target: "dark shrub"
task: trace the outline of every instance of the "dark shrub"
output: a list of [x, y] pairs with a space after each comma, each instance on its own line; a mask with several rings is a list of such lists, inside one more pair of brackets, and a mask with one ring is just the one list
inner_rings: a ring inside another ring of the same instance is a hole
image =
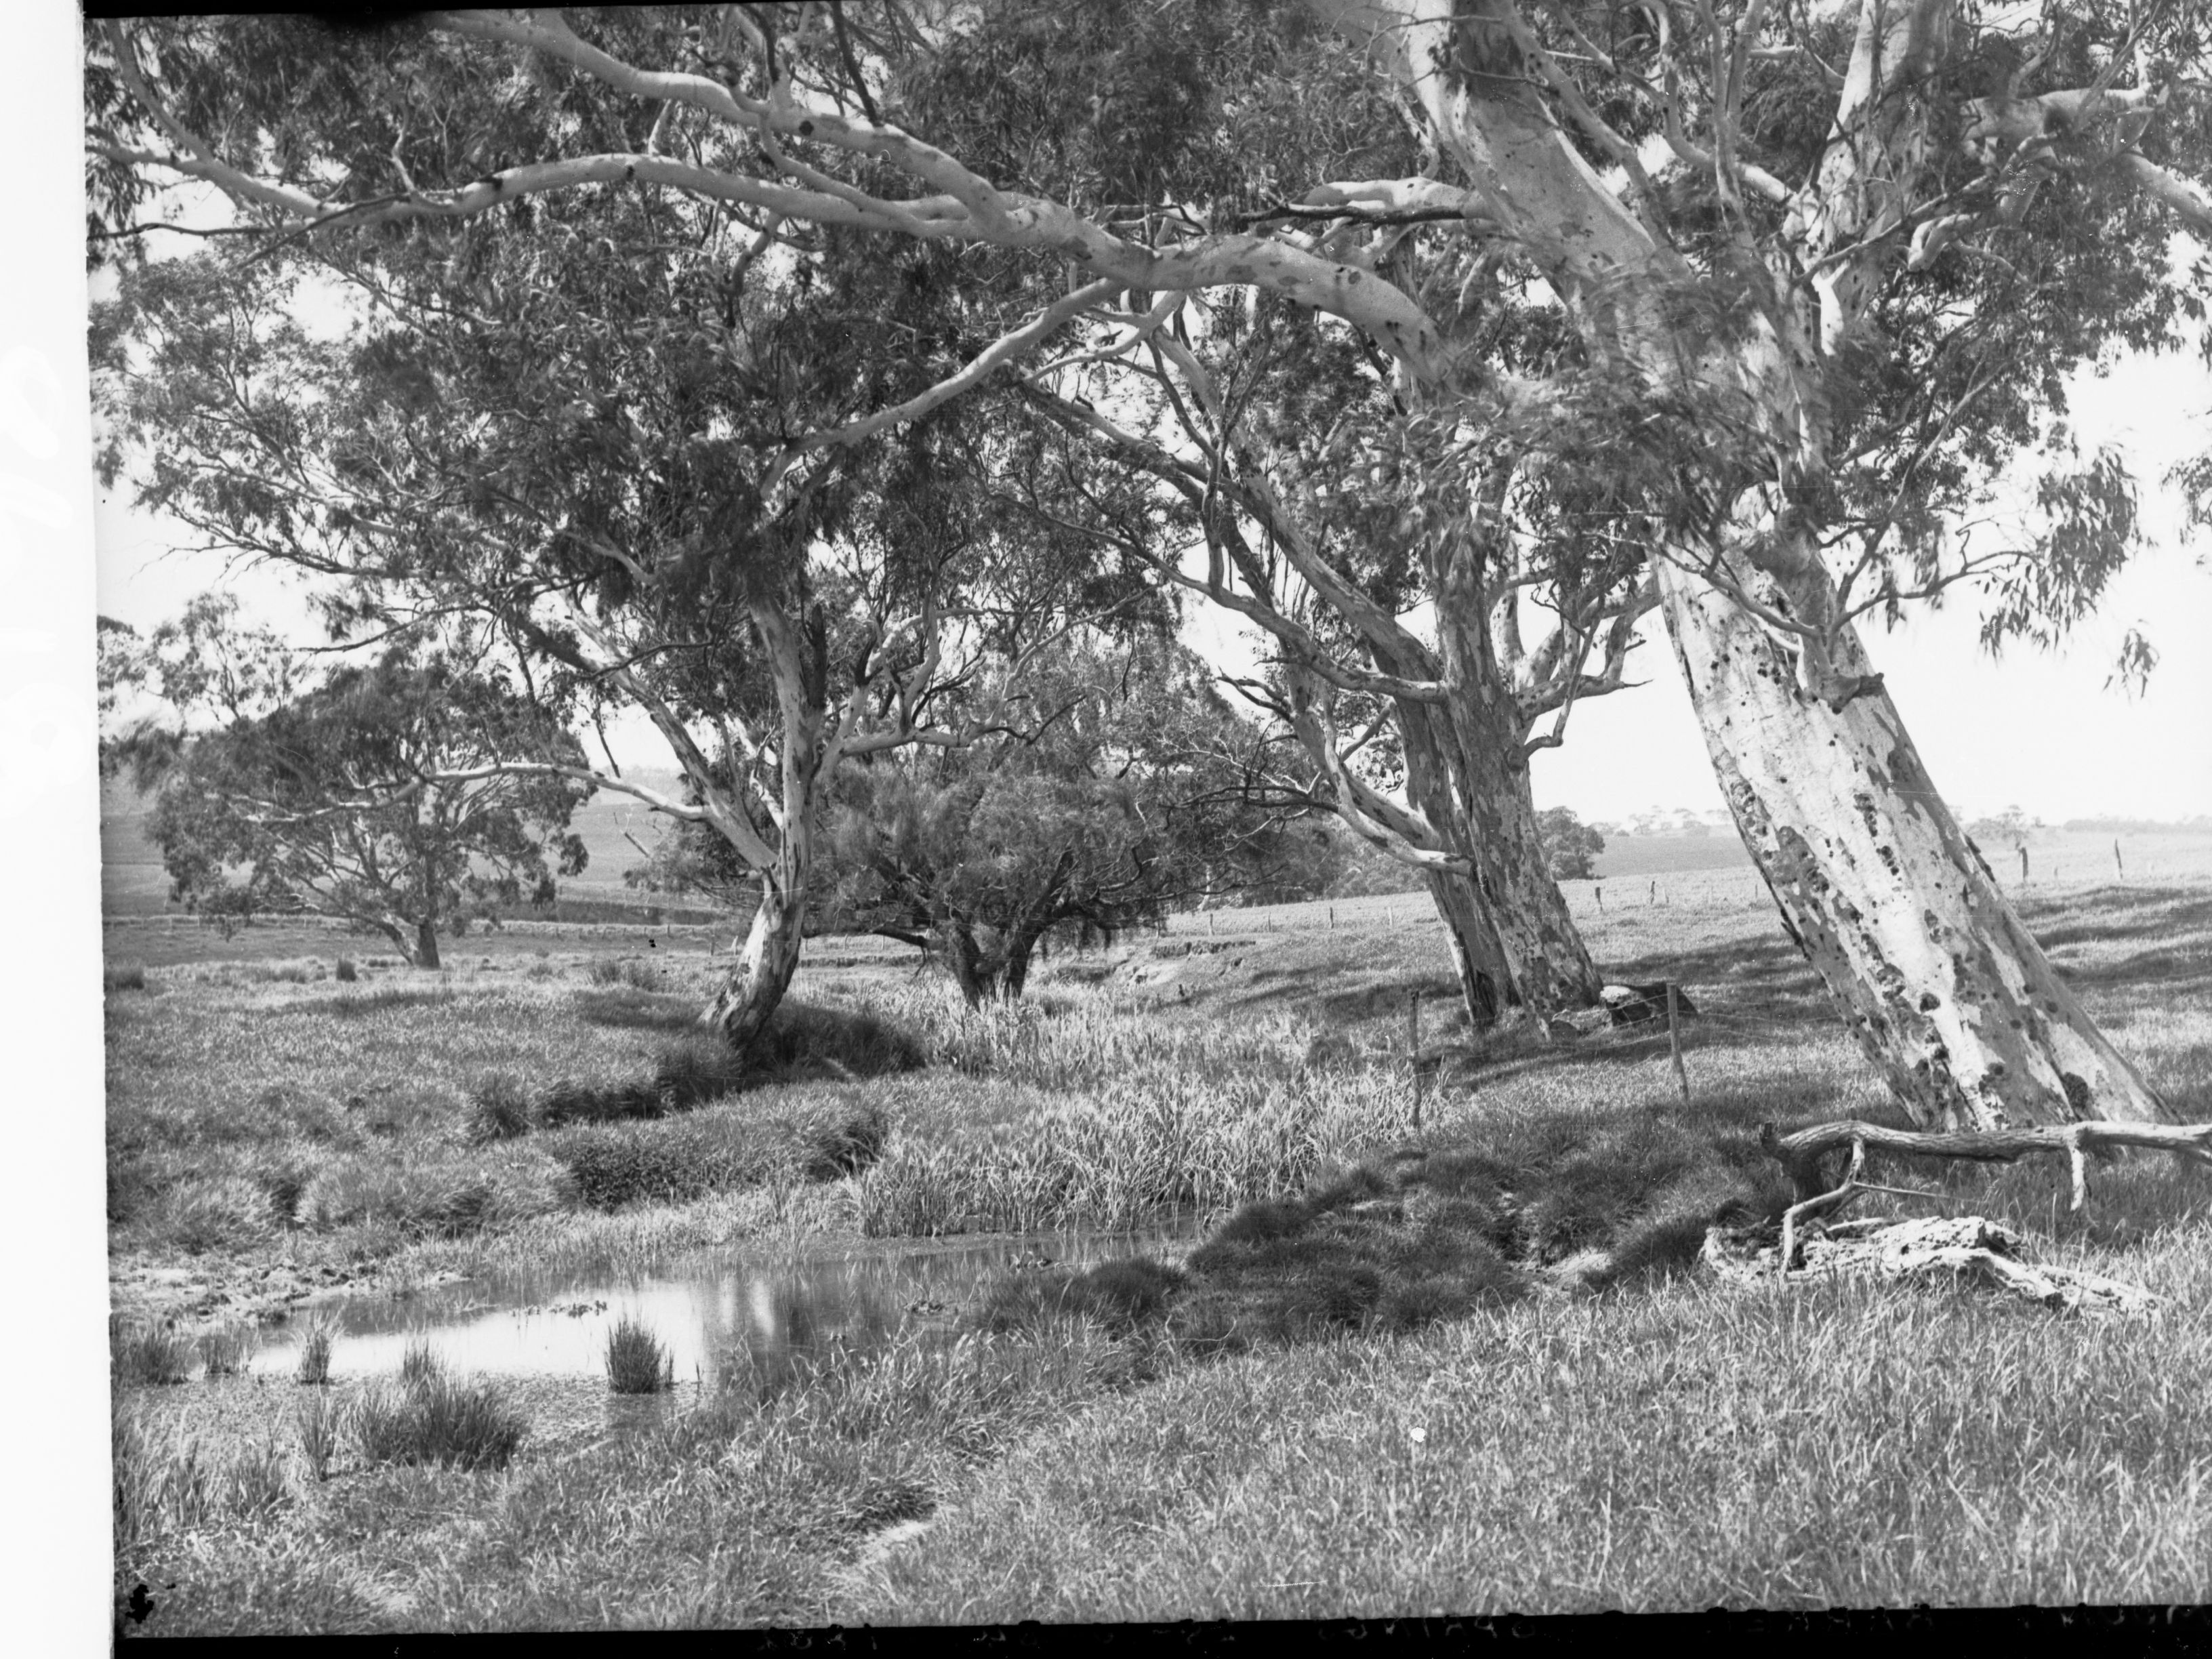
[[143, 992], [147, 988], [146, 971], [143, 964], [125, 963], [107, 966], [103, 974], [104, 988], [109, 992], [132, 990]]
[[355, 962], [349, 957], [341, 956], [335, 963], [334, 976], [338, 981], [349, 983], [356, 982], [358, 978], [358, 971]]

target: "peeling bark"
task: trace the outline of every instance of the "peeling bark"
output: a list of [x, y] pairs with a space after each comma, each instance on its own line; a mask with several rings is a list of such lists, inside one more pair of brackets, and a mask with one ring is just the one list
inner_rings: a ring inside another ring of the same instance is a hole
[[[1804, 689], [1790, 651], [1753, 617], [1708, 585], [1671, 567], [1662, 567], [1661, 592], [1671, 636], [1726, 799], [1793, 937], [1821, 978], [1852, 1034], [1917, 1124], [1934, 1128], [1990, 1130], [2094, 1118], [2171, 1122], [2172, 1113], [2097, 1029], [2013, 910], [1931, 781], [1888, 696], [1877, 688], [1835, 708]], [[1838, 666], [1865, 675], [1869, 670], [1854, 633], [1845, 630]]]

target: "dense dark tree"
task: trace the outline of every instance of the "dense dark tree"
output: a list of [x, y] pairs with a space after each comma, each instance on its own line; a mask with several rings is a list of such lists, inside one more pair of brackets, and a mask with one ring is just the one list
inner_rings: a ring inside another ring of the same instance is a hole
[[1583, 824], [1571, 808], [1557, 807], [1545, 810], [1537, 816], [1551, 869], [1558, 879], [1589, 879], [1595, 875], [1595, 858], [1605, 850], [1605, 837], [1596, 828]]
[[[963, 744], [878, 755], [841, 775], [826, 817], [817, 924], [823, 929], [878, 933], [927, 948], [947, 967], [969, 1003], [1021, 995], [1036, 947], [1054, 928], [1110, 936], [1190, 903], [1320, 890], [1334, 868], [1303, 799], [1286, 800], [1271, 781], [1281, 743], [1227, 708], [1212, 685], [1212, 672], [1188, 651], [1156, 640], [1115, 643], [1075, 635], [1018, 662], [993, 664], [953, 699], [971, 736]], [[655, 848], [640, 879], [673, 890], [730, 891], [738, 874], [720, 844], [685, 825]]]

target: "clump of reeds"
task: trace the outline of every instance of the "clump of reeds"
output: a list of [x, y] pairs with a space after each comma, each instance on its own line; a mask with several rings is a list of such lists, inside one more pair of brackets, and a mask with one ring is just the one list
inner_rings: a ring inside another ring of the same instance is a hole
[[452, 1377], [432, 1356], [398, 1380], [373, 1382], [358, 1397], [350, 1416], [351, 1437], [364, 1463], [434, 1464], [467, 1470], [505, 1468], [526, 1432], [526, 1417], [488, 1382]]
[[297, 1374], [297, 1381], [304, 1385], [319, 1387], [327, 1385], [331, 1378], [331, 1359], [336, 1329], [331, 1323], [320, 1316], [313, 1316], [303, 1326]]
[[472, 1089], [463, 1123], [469, 1139], [478, 1144], [521, 1136], [532, 1128], [532, 1115], [527, 1087], [521, 1079], [510, 1073], [500, 1073], [481, 1079]]
[[327, 1479], [330, 1465], [335, 1454], [344, 1414], [335, 1394], [325, 1389], [314, 1389], [298, 1396], [295, 1409], [295, 1425], [299, 1448], [308, 1474], [318, 1483]]
[[111, 1328], [112, 1368], [118, 1380], [125, 1384], [173, 1385], [188, 1381], [195, 1358], [193, 1346], [169, 1322], [118, 1323]]
[[624, 1315], [608, 1334], [605, 1362], [611, 1391], [621, 1394], [651, 1394], [673, 1388], [673, 1356], [644, 1324]]
[[256, 1345], [255, 1333], [250, 1326], [234, 1323], [202, 1334], [198, 1341], [198, 1354], [208, 1378], [242, 1374]]
[[442, 1361], [426, 1340], [418, 1339], [410, 1342], [403, 1352], [398, 1374], [401, 1382], [409, 1388], [422, 1388], [441, 1380], [445, 1374]]
[[289, 1495], [283, 1452], [272, 1439], [225, 1454], [215, 1450], [188, 1429], [178, 1427], [164, 1438], [150, 1435], [137, 1414], [119, 1411], [112, 1420], [112, 1477], [115, 1527], [118, 1540], [125, 1543], [157, 1534], [181, 1532], [223, 1517], [251, 1516], [277, 1506]]

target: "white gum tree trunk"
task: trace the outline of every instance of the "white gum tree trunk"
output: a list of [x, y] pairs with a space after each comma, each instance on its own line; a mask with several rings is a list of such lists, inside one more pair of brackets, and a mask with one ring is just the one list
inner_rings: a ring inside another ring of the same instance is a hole
[[[1336, 25], [1363, 34], [1397, 71], [1497, 223], [1539, 258], [1592, 348], [1665, 386], [1680, 376], [1740, 392], [1747, 447], [1764, 441], [1779, 469], [1771, 482], [1742, 488], [1723, 544], [1694, 551], [1735, 593], [1663, 560], [1658, 575], [1663, 613], [1723, 793], [1786, 921], [1861, 1045], [1919, 1123], [1977, 1129], [2093, 1118], [2164, 1120], [2171, 1114], [2062, 984], [1940, 798], [1849, 625], [1837, 622], [1836, 586], [1786, 504], [1788, 487], [1826, 470], [1822, 356], [1843, 337], [1872, 276], [1835, 250], [1879, 228], [1906, 189], [1925, 137], [1917, 100], [1950, 9], [1939, 0], [1893, 6], [1867, 0], [1827, 161], [1794, 202], [1802, 246], [1779, 255], [1819, 271], [1812, 299], [1795, 283], [1778, 314], [1732, 338], [1699, 338], [1668, 298], [1696, 278], [1680, 255], [1662, 246], [1565, 141], [1516, 42], [1515, 0], [1384, 0], [1340, 8], [1318, 0]], [[1430, 396], [1455, 396], [1449, 371], [1400, 355]], [[1745, 599], [1757, 599], [1808, 635], [1761, 619]]]
[[[1999, 1129], [2089, 1118], [2171, 1121], [2170, 1111], [2095, 1026], [2021, 922], [1931, 782], [1893, 702], [1877, 687], [1851, 697], [1839, 710], [1803, 687], [1793, 652], [1742, 607], [1695, 576], [1663, 564], [1658, 578], [1668, 627], [1716, 772], [1741, 832], [1792, 933], [1863, 1049], [1918, 1125], [1942, 1129]], [[1871, 672], [1855, 637], [1846, 633], [1847, 659], [1834, 665], [1863, 676]]]
[[761, 899], [734, 967], [702, 1017], [702, 1023], [720, 1031], [732, 1047], [742, 1051], [752, 1044], [787, 994], [800, 959], [806, 901], [803, 866], [799, 861], [779, 860], [777, 868], [763, 872]]

